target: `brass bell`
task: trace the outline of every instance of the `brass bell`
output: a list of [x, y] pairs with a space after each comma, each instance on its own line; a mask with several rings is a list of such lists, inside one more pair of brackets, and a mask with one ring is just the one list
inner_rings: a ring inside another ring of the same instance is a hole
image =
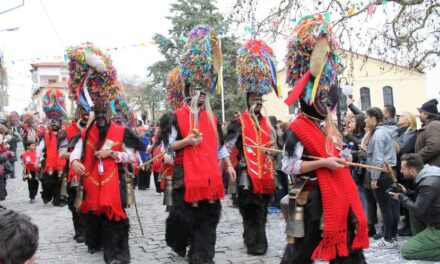
[[75, 207], [77, 211], [79, 211], [84, 198], [84, 188], [82, 184], [81, 184], [77, 186], [77, 190], [75, 199], [74, 203], [74, 207]]
[[165, 179], [165, 187], [164, 194], [163, 205], [170, 206], [174, 205], [173, 204], [172, 191], [173, 191], [172, 186], [172, 177], [170, 176], [166, 176]]
[[67, 196], [68, 196], [67, 189], [68, 182], [67, 177], [63, 176], [65, 177], [62, 177], [60, 191], [60, 197], [64, 200], [66, 200]]
[[247, 169], [243, 169], [240, 177], [239, 186], [242, 187], [243, 190], [249, 190], [251, 184], [250, 181], [248, 174], [246, 170]]
[[132, 177], [132, 174], [130, 173], [126, 173], [125, 177], [126, 187], [126, 199], [127, 197], [126, 204], [129, 209], [131, 205], [135, 205], [136, 203], [134, 192]]
[[295, 238], [291, 236], [286, 236], [286, 242], [289, 244], [294, 244], [295, 242]]
[[293, 220], [292, 219], [288, 219], [286, 222], [285, 233], [287, 237], [295, 237], [296, 233], [295, 232], [295, 224]]
[[293, 237], [301, 238], [305, 236], [304, 225], [304, 207], [300, 206], [297, 205], [295, 209], [293, 220]]
[[227, 193], [230, 194], [236, 194], [237, 192], [237, 185], [236, 181], [233, 182], [229, 180], [228, 183]]

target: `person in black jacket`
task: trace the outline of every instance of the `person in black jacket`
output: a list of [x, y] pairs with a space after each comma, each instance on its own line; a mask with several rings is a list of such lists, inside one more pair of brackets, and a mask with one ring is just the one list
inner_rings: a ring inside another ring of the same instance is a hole
[[402, 246], [401, 251], [404, 258], [409, 259], [426, 260], [424, 259], [435, 260], [440, 260], [440, 168], [436, 166], [424, 165], [422, 157], [417, 154], [406, 154], [401, 157], [401, 171], [405, 178], [414, 180], [416, 187], [414, 200], [409, 197], [410, 190], [401, 185], [403, 193], [389, 192], [389, 195], [396, 199], [419, 219], [425, 223], [427, 227], [410, 239]]
[[[401, 183], [407, 188], [411, 186], [413, 180], [406, 180], [403, 175], [400, 171], [400, 159], [402, 155], [414, 152], [417, 130], [417, 126], [416, 117], [412, 114], [408, 112], [405, 112], [399, 115], [398, 122], [397, 138], [395, 138], [395, 142], [397, 150], [397, 164], [396, 169], [399, 183]], [[405, 216], [402, 221], [404, 226], [398, 230], [398, 235], [403, 236], [407, 236], [411, 235], [411, 231], [409, 221], [409, 211], [405, 208], [401, 206], [401, 214]]]

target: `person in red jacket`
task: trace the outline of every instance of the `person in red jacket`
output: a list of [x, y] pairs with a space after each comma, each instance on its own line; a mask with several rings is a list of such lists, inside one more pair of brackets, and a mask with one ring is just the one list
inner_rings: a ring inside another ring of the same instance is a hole
[[37, 161], [36, 158], [36, 146], [34, 142], [28, 141], [26, 146], [26, 150], [21, 156], [23, 163], [24, 167], [23, 180], [27, 180], [29, 193], [30, 202], [31, 204], [35, 203], [35, 198], [37, 194], [39, 185], [38, 176], [39, 169], [35, 166]]

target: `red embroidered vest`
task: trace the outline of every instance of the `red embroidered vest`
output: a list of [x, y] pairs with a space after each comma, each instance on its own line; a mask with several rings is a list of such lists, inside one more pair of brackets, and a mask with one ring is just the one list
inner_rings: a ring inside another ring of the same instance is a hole
[[84, 213], [92, 212], [97, 215], [105, 214], [108, 219], [116, 221], [127, 218], [125, 211], [123, 209], [120, 194], [120, 190], [118, 170], [118, 164], [110, 157], [102, 160], [104, 167], [104, 172], [102, 176], [98, 172], [98, 168], [99, 160], [95, 158], [94, 152], [103, 149], [109, 149], [120, 152], [122, 148], [124, 132], [124, 127], [114, 124], [112, 121], [108, 129], [107, 135], [102, 147], [98, 146], [99, 140], [99, 132], [95, 123], [91, 129], [86, 142], [85, 139], [85, 130], [80, 134], [85, 145], [85, 152], [82, 161], [85, 167], [86, 174], [83, 179], [83, 183], [85, 192], [85, 199], [81, 206], [81, 211]]
[[45, 145], [46, 149], [46, 161], [45, 165], [44, 172], [53, 171], [62, 171], [65, 165], [66, 161], [60, 158], [58, 152], [58, 142], [57, 135], [52, 131], [50, 130], [45, 133], [44, 138]]
[[[69, 143], [70, 143], [73, 137], [81, 132], [81, 131], [76, 122], [72, 121], [72, 123], [68, 125], [65, 129], [66, 136]], [[73, 168], [69, 167], [68, 178], [68, 182], [70, 183], [74, 177], [78, 182], [79, 178], [77, 174], [76, 176], [75, 170], [74, 172]], [[71, 151], [71, 149], [68, 150]], [[67, 164], [66, 165], [67, 167]]]
[[[252, 182], [253, 192], [261, 194], [271, 194], [275, 191], [274, 176], [274, 170], [272, 158], [267, 156], [263, 150], [254, 148], [253, 149], [244, 147], [243, 151], [246, 161], [248, 174]], [[271, 132], [265, 118], [260, 115], [259, 125], [261, 129], [258, 129], [253, 119], [248, 111], [246, 111], [240, 116], [240, 120], [242, 128], [242, 132], [243, 144], [250, 145], [255, 145], [270, 148], [272, 144], [270, 136]]]

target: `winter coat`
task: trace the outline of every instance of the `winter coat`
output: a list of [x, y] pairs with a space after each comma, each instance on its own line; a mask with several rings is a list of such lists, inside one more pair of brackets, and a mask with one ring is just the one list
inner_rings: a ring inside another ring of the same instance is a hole
[[[375, 129], [371, 139], [368, 145], [367, 154], [367, 164], [379, 167], [385, 168], [384, 160], [387, 160], [391, 166], [395, 167], [397, 162], [396, 151], [393, 143], [392, 136], [395, 131], [393, 126], [382, 125], [378, 125]], [[371, 180], [378, 180], [382, 171], [370, 170]]]
[[415, 146], [415, 152], [422, 156], [424, 163], [429, 165], [440, 166], [440, 121], [430, 120], [427, 124], [418, 131]]
[[416, 139], [417, 131], [413, 129], [408, 129], [408, 125], [407, 127], [403, 127], [398, 129], [397, 132], [397, 136], [396, 140], [400, 148], [399, 156], [404, 155], [402, 154], [413, 153], [414, 151], [415, 143]]
[[402, 205], [415, 214], [418, 219], [429, 226], [440, 228], [440, 168], [436, 166], [425, 165], [421, 171], [420, 171], [415, 180], [416, 187], [415, 194], [415, 201], [411, 200], [407, 195], [399, 195], [399, 199]]

